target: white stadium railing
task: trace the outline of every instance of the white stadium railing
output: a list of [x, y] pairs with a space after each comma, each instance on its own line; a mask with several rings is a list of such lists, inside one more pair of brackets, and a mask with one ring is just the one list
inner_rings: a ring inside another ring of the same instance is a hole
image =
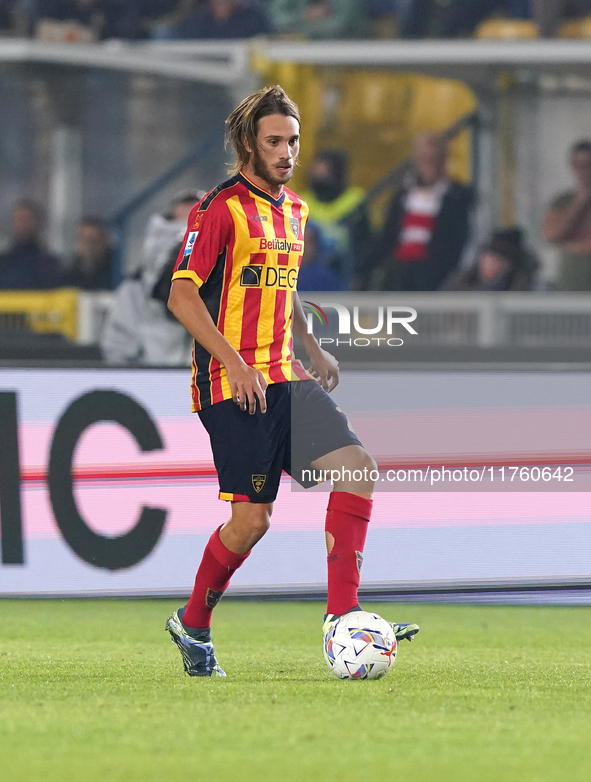
[[[426, 293], [370, 292], [348, 293], [302, 292], [299, 297], [321, 306], [332, 303], [342, 304], [353, 314], [355, 306], [359, 308], [359, 321], [368, 329], [377, 324], [379, 307], [409, 307], [417, 310], [417, 318], [412, 324], [417, 333], [412, 342], [417, 345], [495, 347], [591, 347], [591, 294], [529, 293], [452, 293], [444, 292]], [[92, 344], [97, 342], [106, 318], [114, 300], [114, 294], [106, 292], [81, 293], [78, 312], [78, 343]], [[330, 319], [330, 306], [326, 312]]]
[[499, 293], [450, 293], [446, 292], [420, 293], [385, 292], [381, 293], [324, 293], [307, 292], [299, 294], [301, 298], [310, 301], [324, 309], [323, 304], [338, 303], [348, 308], [352, 315], [358, 306], [359, 322], [366, 328], [377, 326], [379, 307], [403, 307], [415, 309], [418, 317], [412, 324], [418, 334], [412, 338], [413, 344], [439, 346], [513, 347], [580, 347], [591, 346], [591, 294], [562, 294], [553, 292]]

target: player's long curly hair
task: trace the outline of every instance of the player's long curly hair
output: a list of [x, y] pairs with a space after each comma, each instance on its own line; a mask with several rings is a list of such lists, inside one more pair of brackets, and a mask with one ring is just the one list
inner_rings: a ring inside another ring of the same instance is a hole
[[231, 168], [231, 173], [236, 173], [249, 163], [251, 154], [248, 150], [246, 144], [252, 149], [256, 149], [257, 141], [258, 121], [263, 117], [274, 114], [280, 114], [293, 117], [300, 123], [300, 116], [298, 107], [287, 95], [280, 85], [264, 88], [254, 93], [243, 100], [230, 115], [226, 121], [227, 134], [226, 139], [226, 145], [231, 144], [235, 152], [236, 158]]

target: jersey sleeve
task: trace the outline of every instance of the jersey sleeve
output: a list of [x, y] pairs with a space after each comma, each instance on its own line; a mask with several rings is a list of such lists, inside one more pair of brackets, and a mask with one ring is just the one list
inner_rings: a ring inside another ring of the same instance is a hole
[[220, 208], [210, 208], [204, 211], [193, 210], [188, 221], [188, 225], [172, 276], [172, 280], [185, 278], [190, 279], [200, 287], [207, 279], [228, 242], [228, 224], [229, 216], [224, 216], [227, 210], [223, 204]]

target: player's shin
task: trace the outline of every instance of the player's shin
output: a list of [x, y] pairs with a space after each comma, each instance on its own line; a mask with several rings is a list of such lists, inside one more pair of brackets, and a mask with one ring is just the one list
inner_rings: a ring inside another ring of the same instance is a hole
[[327, 614], [341, 615], [358, 606], [358, 591], [360, 580], [360, 573], [368, 525], [370, 519], [373, 501], [364, 497], [346, 492], [332, 492], [329, 499], [325, 527], [328, 551], [328, 593]]
[[227, 588], [234, 573], [244, 562], [250, 554], [241, 555], [233, 553], [221, 542], [219, 534], [221, 527], [213, 533], [206, 546], [197, 574], [193, 591], [182, 616], [182, 621], [186, 628], [207, 630], [211, 624], [212, 612]]

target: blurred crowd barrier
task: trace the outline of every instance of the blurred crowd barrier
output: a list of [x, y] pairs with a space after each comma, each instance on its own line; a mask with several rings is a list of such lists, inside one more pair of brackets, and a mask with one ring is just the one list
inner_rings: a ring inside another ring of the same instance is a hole
[[[423, 346], [494, 347], [586, 347], [591, 339], [591, 302], [587, 294], [561, 294], [553, 292], [495, 293], [452, 292], [410, 293], [359, 293], [306, 293], [306, 298], [319, 306], [327, 315], [328, 324], [323, 325], [309, 313], [309, 318], [316, 336], [325, 341], [324, 346], [330, 350], [351, 342], [351, 347], [382, 349], [388, 339], [397, 338], [404, 340], [405, 345]], [[335, 304], [346, 309], [350, 316], [348, 332], [340, 322]], [[394, 321], [406, 318], [413, 335], [404, 324]]]
[[[360, 362], [368, 361], [367, 349], [383, 349], [387, 340], [398, 339], [411, 346], [504, 347], [542, 348], [546, 347], [585, 348], [591, 339], [591, 302], [586, 294], [537, 293], [533, 292], [504, 294], [463, 292], [407, 293], [348, 293], [306, 292], [305, 299], [326, 312], [328, 323], [323, 324], [308, 313], [314, 332], [328, 350], [333, 350], [345, 345], [366, 349], [357, 356]], [[27, 332], [42, 334], [59, 334], [79, 345], [95, 345], [100, 343], [106, 321], [115, 300], [115, 294], [108, 292], [84, 292], [71, 289], [60, 289], [49, 292], [0, 292], [0, 338]], [[336, 308], [344, 308], [349, 314], [348, 328], [343, 326]], [[409, 317], [408, 324], [417, 334], [412, 334], [404, 325], [396, 321], [397, 317]], [[178, 365], [188, 364], [188, 354], [183, 354]], [[138, 358], [139, 364], [150, 365], [149, 357]]]
[[93, 344], [97, 342], [114, 296], [109, 292], [86, 292], [75, 289], [64, 288], [50, 291], [0, 291], [0, 335], [9, 336], [17, 332], [31, 332], [39, 334], [59, 334], [76, 343], [84, 345]]

